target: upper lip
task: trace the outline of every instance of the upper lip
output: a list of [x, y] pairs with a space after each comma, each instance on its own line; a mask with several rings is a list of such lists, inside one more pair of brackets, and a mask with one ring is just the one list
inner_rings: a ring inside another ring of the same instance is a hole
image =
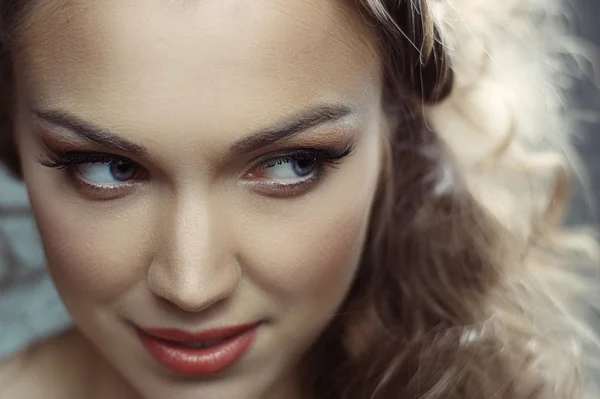
[[194, 343], [224, 339], [235, 336], [252, 329], [256, 327], [261, 323], [258, 322], [245, 324], [204, 330], [196, 332], [192, 332], [176, 329], [152, 328], [138, 328], [144, 333], [153, 337], [174, 342], [189, 343]]

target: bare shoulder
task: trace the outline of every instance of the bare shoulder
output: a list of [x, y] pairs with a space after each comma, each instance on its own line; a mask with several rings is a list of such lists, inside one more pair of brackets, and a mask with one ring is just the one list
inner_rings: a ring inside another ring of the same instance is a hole
[[76, 364], [82, 366], [76, 357], [80, 351], [81, 346], [75, 334], [71, 331], [66, 332], [46, 339], [20, 353], [0, 362], [0, 399], [20, 399], [24, 398], [65, 399], [82, 397], [84, 370], [80, 367], [72, 367]]

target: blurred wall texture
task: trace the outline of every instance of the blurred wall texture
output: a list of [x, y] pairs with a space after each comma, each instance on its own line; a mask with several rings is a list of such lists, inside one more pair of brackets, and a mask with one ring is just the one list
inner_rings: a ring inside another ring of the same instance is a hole
[[[600, 198], [600, 90], [595, 85], [585, 85], [581, 89], [577, 101], [580, 107], [585, 110], [588, 117], [585, 126], [585, 134], [579, 143], [579, 148], [590, 175], [590, 187], [593, 197]], [[593, 49], [592, 56], [597, 59], [590, 59], [590, 74], [594, 73], [597, 77], [600, 76], [600, 0], [578, 0], [574, 3], [578, 18], [578, 27], [582, 36], [589, 40], [590, 45], [599, 47]], [[598, 225], [600, 202], [586, 203], [580, 195], [574, 200], [571, 220], [575, 222], [589, 222], [591, 216], [595, 214], [594, 221]], [[596, 84], [600, 84], [599, 80]]]

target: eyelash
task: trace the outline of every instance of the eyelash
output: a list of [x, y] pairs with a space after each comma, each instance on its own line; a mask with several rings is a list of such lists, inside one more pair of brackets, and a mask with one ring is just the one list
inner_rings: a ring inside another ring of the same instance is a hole
[[[82, 152], [74, 151], [62, 152], [49, 150], [45, 157], [39, 157], [38, 162], [44, 166], [56, 169], [64, 169], [72, 180], [92, 196], [108, 199], [119, 196], [123, 189], [131, 188], [145, 178], [147, 174], [142, 166], [135, 162], [123, 157], [106, 153]], [[292, 162], [307, 161], [312, 161], [316, 163], [314, 172], [307, 178], [299, 182], [289, 183], [274, 182], [270, 179], [260, 178], [255, 183], [271, 195], [280, 196], [291, 196], [300, 193], [323, 178], [327, 167], [336, 168], [340, 161], [354, 151], [354, 145], [350, 143], [342, 147], [329, 147], [318, 149], [303, 149], [289, 150], [284, 153], [272, 154], [254, 163], [250, 170], [256, 170], [265, 171], [274, 166]], [[87, 164], [111, 164], [120, 161], [126, 162], [140, 169], [144, 175], [133, 182], [126, 182], [119, 184], [103, 186], [86, 182], [76, 175], [75, 166]]]
[[[106, 200], [118, 197], [126, 190], [136, 186], [148, 173], [137, 163], [126, 158], [115, 155], [104, 153], [70, 151], [66, 152], [48, 150], [47, 154], [43, 157], [39, 157], [38, 162], [42, 165], [51, 168], [64, 170], [72, 182], [74, 183], [88, 195], [96, 199], [101, 199]], [[120, 161], [126, 162], [139, 169], [138, 176], [134, 182], [124, 182], [120, 184], [108, 185], [93, 184], [85, 181], [81, 178], [76, 176], [76, 172], [75, 168], [80, 165], [91, 164], [105, 164], [109, 165]]]
[[97, 163], [108, 164], [120, 160], [129, 162], [138, 165], [126, 158], [108, 154], [100, 153], [72, 152], [48, 152], [45, 158], [41, 158], [37, 161], [42, 165], [50, 168], [65, 169], [74, 166], [91, 163]]
[[291, 162], [308, 161], [314, 161], [315, 165], [314, 172], [311, 172], [310, 176], [298, 182], [290, 183], [275, 182], [270, 179], [258, 179], [258, 181], [252, 183], [261, 187], [263, 191], [267, 191], [269, 195], [281, 197], [288, 197], [303, 193], [307, 189], [321, 180], [324, 176], [328, 167], [335, 169], [340, 164], [341, 160], [349, 155], [354, 151], [353, 143], [349, 143], [342, 147], [331, 147], [319, 149], [303, 149], [289, 150], [283, 153], [275, 154], [271, 154], [254, 164], [251, 170], [257, 169], [265, 171], [271, 167]]

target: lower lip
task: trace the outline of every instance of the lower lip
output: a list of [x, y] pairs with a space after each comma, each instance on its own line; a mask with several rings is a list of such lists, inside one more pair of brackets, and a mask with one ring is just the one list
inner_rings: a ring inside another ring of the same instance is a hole
[[154, 337], [139, 331], [138, 334], [142, 343], [148, 352], [160, 363], [168, 369], [179, 374], [193, 376], [211, 375], [220, 373], [236, 364], [250, 348], [256, 337], [258, 326], [233, 337], [217, 345], [205, 348], [199, 349], [190, 348]]

